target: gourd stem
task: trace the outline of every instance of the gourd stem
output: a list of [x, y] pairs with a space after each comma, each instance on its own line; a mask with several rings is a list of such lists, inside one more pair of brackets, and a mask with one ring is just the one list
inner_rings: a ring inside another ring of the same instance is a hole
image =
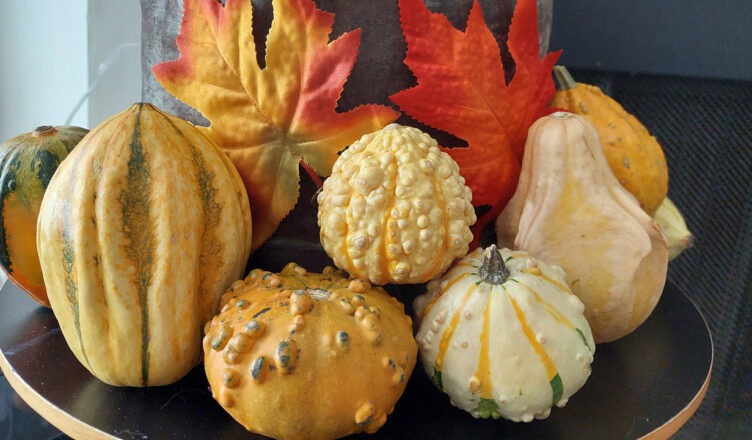
[[38, 137], [39, 136], [44, 136], [54, 134], [56, 131], [55, 127], [48, 125], [44, 125], [42, 126], [36, 127], [32, 133], [32, 136]]
[[573, 89], [578, 85], [571, 75], [566, 67], [560, 65], [556, 65], [553, 69], [554, 76], [559, 90], [563, 91]]
[[479, 269], [479, 277], [485, 282], [489, 284], [500, 285], [506, 281], [510, 275], [510, 273], [504, 262], [501, 254], [496, 245], [492, 245], [485, 250], [481, 267]]

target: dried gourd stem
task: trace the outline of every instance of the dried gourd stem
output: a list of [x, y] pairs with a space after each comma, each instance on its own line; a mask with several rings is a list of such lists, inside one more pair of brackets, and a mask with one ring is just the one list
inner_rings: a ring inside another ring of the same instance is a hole
[[42, 126], [36, 127], [32, 133], [32, 136], [36, 137], [43, 136], [51, 135], [55, 133], [56, 131], [55, 127], [48, 125], [44, 125]]
[[566, 67], [560, 65], [556, 65], [553, 69], [554, 76], [559, 90], [563, 91], [572, 89], [576, 88], [577, 84], [573, 77], [571, 75]]
[[319, 189], [323, 186], [323, 182], [321, 179], [312, 168], [305, 160], [301, 159], [300, 164], [307, 173], [308, 174]]
[[510, 275], [510, 273], [504, 262], [501, 254], [496, 245], [492, 245], [484, 251], [483, 261], [479, 270], [479, 276], [485, 283], [497, 285], [501, 285], [507, 280]]

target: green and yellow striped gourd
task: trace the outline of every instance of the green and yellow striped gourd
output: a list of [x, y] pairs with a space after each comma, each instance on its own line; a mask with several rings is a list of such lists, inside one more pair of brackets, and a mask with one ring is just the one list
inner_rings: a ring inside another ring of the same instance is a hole
[[495, 245], [486, 249], [478, 248], [459, 261], [443, 276], [430, 282], [425, 293], [415, 299], [414, 306], [419, 324], [416, 337], [424, 369], [438, 388], [450, 396], [452, 404], [477, 417], [486, 418], [490, 417], [529, 422], [536, 418], [547, 418], [553, 406], [564, 406], [570, 397], [580, 389], [590, 375], [595, 346], [591, 331], [585, 318], [583, 304], [570, 290], [559, 267], [545, 264], [522, 251], [498, 250]]
[[121, 386], [149, 386], [176, 382], [201, 360], [202, 326], [216, 313], [220, 296], [245, 271], [251, 243], [251, 219], [248, 198], [238, 172], [223, 152], [188, 122], [162, 112], [148, 104], [136, 104], [94, 128], [60, 166], [50, 182], [39, 212], [37, 244], [51, 305], [70, 349], [90, 372], [105, 383]]
[[0, 246], [0, 265], [10, 280], [26, 292], [40, 304], [49, 307], [46, 290], [44, 284], [36, 246], [36, 227], [39, 209], [46, 187], [60, 163], [89, 131], [83, 128], [72, 126], [40, 126], [33, 131], [12, 138], [0, 145]]

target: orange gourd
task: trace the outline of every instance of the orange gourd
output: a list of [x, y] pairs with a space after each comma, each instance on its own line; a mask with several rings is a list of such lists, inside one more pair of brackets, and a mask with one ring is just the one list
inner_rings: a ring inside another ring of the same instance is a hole
[[621, 104], [607, 95], [599, 88], [593, 85], [576, 82], [564, 66], [556, 66], [553, 71], [559, 88], [550, 106], [569, 111], [585, 117], [595, 128], [599, 136], [607, 160], [621, 185], [637, 198], [642, 208], [652, 217], [667, 195], [669, 178], [667, 164], [663, 150], [658, 141], [636, 117], [625, 110]]
[[240, 423], [251, 431], [275, 438], [314, 439], [331, 439], [361, 432], [374, 433], [383, 425], [403, 392], [416, 363], [417, 347], [412, 331], [412, 323], [402, 304], [380, 287], [371, 286], [368, 281], [348, 277], [342, 272], [331, 267], [324, 269], [323, 273], [310, 273], [294, 263], [289, 263], [279, 274], [255, 269], [243, 280], [236, 282], [222, 298], [222, 311], [207, 326], [204, 341], [205, 369], [214, 398]]
[[318, 221], [322, 246], [337, 267], [357, 277], [366, 278], [375, 284], [413, 284], [425, 282], [443, 273], [455, 259], [466, 255], [473, 237], [470, 227], [476, 220], [471, 191], [460, 174], [458, 164], [446, 153], [440, 150], [435, 139], [415, 127], [391, 124], [375, 132], [365, 135], [342, 152], [318, 196]]
[[36, 226], [41, 202], [49, 182], [57, 168], [89, 130], [72, 126], [40, 126], [31, 132], [14, 137], [0, 145], [0, 236], [0, 265], [10, 280], [26, 292], [40, 304], [49, 307], [49, 303], [36, 246]]

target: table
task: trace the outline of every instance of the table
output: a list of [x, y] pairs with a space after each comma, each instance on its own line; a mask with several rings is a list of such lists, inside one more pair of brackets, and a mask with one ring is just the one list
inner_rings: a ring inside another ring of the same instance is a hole
[[[441, 439], [613, 439], [626, 438], [665, 439], [674, 434], [696, 411], [708, 389], [713, 363], [712, 338], [704, 318], [685, 293], [669, 282], [655, 310], [648, 320], [633, 333], [617, 341], [597, 346], [591, 377], [582, 389], [572, 397], [565, 408], [553, 408], [550, 418], [526, 424], [499, 420], [478, 420], [450, 405], [448, 398], [433, 387], [418, 365], [404, 394], [384, 427], [374, 435], [352, 436], [366, 439], [422, 438]], [[174, 385], [144, 389], [112, 387], [99, 381], [80, 365], [67, 346], [52, 311], [38, 305], [9, 281], [0, 291], [0, 367], [17, 393], [48, 421], [73, 438], [100, 439], [244, 439], [263, 438], [247, 432], [212, 399], [201, 365]]]

